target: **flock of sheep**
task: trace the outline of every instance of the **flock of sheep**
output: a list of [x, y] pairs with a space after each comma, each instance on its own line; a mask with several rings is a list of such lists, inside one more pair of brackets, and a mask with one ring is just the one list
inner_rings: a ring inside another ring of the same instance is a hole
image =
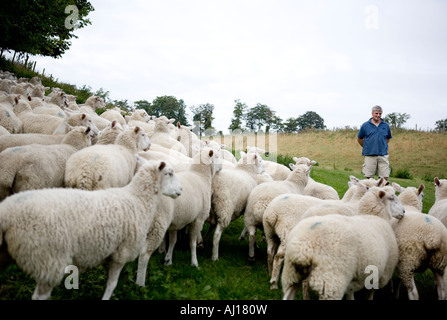
[[144, 110], [134, 110], [130, 116], [124, 116], [119, 109], [108, 110], [98, 116], [94, 110], [105, 108], [104, 100], [92, 95], [83, 106], [76, 103], [75, 98], [56, 88], [47, 96], [39, 78], [19, 79], [9, 72], [0, 72], [0, 267], [14, 262], [37, 282], [32, 299], [49, 299], [54, 287], [62, 283], [67, 265], [74, 265], [81, 270], [95, 267], [108, 260], [108, 279], [103, 299], [110, 299], [125, 264], [138, 258], [137, 285], [145, 286], [148, 261], [155, 250], [166, 251], [165, 265], [173, 264], [173, 252], [179, 231], [188, 227], [192, 266], [198, 266], [196, 248], [203, 245], [202, 230], [206, 221], [211, 226], [204, 238], [212, 234], [212, 260], [219, 260], [219, 243], [222, 233], [231, 222], [243, 215], [244, 225], [240, 239], [248, 238], [248, 259], [255, 260], [256, 230], [262, 228], [267, 244], [267, 260], [271, 289], [277, 289], [280, 277], [285, 299], [294, 299], [298, 290], [302, 288], [304, 298], [309, 298], [309, 289], [315, 290], [320, 299], [354, 299], [354, 293], [366, 287], [372, 273], [376, 278], [369, 293], [371, 299], [375, 289], [382, 288], [390, 282], [394, 272], [407, 289], [409, 299], [419, 299], [413, 273], [431, 269], [435, 277], [439, 299], [446, 299], [447, 235], [447, 180], [435, 178], [436, 202], [427, 214], [422, 213], [423, 186], [405, 188], [382, 180], [360, 180], [352, 176], [347, 191], [341, 199], [335, 189], [310, 178], [311, 166], [316, 163], [304, 157], [294, 158], [290, 168], [261, 158], [265, 150], [249, 146], [239, 160], [214, 141], [201, 141], [188, 127], [173, 124], [175, 119], [150, 117]]

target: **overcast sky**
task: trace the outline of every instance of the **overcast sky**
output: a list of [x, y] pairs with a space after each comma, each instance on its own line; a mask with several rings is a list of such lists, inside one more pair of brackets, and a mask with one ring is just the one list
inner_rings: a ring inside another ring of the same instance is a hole
[[411, 114], [405, 128], [433, 129], [436, 121], [447, 117], [447, 0], [385, 0], [381, 1], [345, 0], [319, 0], [313, 1], [289, 0], [138, 0], [90, 0], [95, 9], [89, 16], [93, 24], [75, 32], [79, 39], [74, 39], [71, 47], [61, 59], [36, 57], [38, 70], [78, 86], [89, 85], [95, 91], [102, 87], [109, 92], [112, 99], [129, 101], [146, 100], [151, 101], [158, 96], [171, 95], [183, 100], [188, 107], [206, 103], [214, 104], [215, 128], [228, 133], [236, 98], [252, 107], [259, 103], [268, 105], [281, 118], [297, 117], [308, 111], [315, 111], [323, 118], [328, 128], [351, 126], [359, 128], [362, 123], [370, 118], [372, 105], [381, 105], [385, 114], [394, 112]]

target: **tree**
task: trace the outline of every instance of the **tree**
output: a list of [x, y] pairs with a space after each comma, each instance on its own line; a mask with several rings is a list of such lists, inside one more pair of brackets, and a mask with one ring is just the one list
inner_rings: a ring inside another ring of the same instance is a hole
[[259, 103], [254, 107], [250, 108], [245, 114], [246, 126], [249, 129], [253, 131], [260, 130], [265, 126], [265, 131], [268, 132], [270, 127], [274, 120], [275, 112], [271, 108], [263, 104]]
[[404, 114], [400, 113], [393, 112], [384, 117], [384, 121], [385, 121], [394, 129], [401, 128], [403, 124], [405, 124], [407, 120], [411, 118], [411, 117], [409, 114], [403, 113]]
[[299, 128], [299, 123], [298, 118], [295, 118], [291, 117], [285, 120], [287, 121], [284, 124], [284, 132], [289, 133], [293, 133], [298, 132]]
[[300, 131], [303, 130], [314, 128], [315, 129], [325, 129], [326, 127], [324, 124], [324, 119], [319, 116], [316, 112], [312, 111], [307, 111], [306, 113], [302, 115], [297, 118], [298, 126]]
[[244, 114], [246, 110], [248, 107], [245, 103], [240, 102], [240, 100], [238, 99], [234, 101], [236, 104], [233, 111], [233, 118], [231, 119], [231, 123], [228, 129], [232, 131], [238, 129], [242, 130], [242, 123], [244, 118]]
[[436, 121], [435, 125], [435, 129], [436, 131], [445, 132], [447, 131], [447, 118], [443, 120], [440, 120]]
[[79, 29], [91, 24], [90, 20], [86, 18], [91, 11], [94, 11], [94, 7], [86, 0], [0, 0], [0, 41], [1, 53], [5, 50], [12, 50], [23, 53], [35, 55], [49, 56], [55, 58], [61, 57], [71, 45], [70, 39], [78, 37], [74, 34], [74, 30]]
[[203, 104], [196, 106], [189, 107], [194, 115], [193, 117], [193, 121], [199, 123], [199, 131], [201, 137], [202, 133], [206, 130], [214, 130], [214, 127], [212, 125], [214, 118], [213, 116], [214, 106], [213, 104], [205, 103], [207, 104]]
[[149, 115], [150, 113], [150, 111], [151, 103], [146, 100], [139, 100], [134, 102], [134, 108], [137, 109], [141, 109], [145, 110]]
[[160, 97], [156, 97], [152, 102], [147, 111], [149, 115], [153, 115], [154, 116], [159, 117], [163, 115], [169, 118], [173, 118], [181, 124], [184, 125], [189, 125], [187, 120], [186, 113], [186, 105], [182, 99], [178, 100], [173, 96], [162, 96]]

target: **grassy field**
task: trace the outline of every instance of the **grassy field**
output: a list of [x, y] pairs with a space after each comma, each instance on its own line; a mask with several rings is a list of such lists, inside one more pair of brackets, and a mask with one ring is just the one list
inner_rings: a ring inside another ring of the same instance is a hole
[[[200, 269], [190, 267], [190, 256], [187, 239], [179, 239], [173, 254], [173, 266], [165, 267], [163, 263], [164, 255], [156, 253], [151, 257], [147, 280], [147, 286], [142, 288], [135, 285], [137, 262], [129, 263], [124, 269], [112, 299], [125, 300], [171, 300], [175, 299], [204, 300], [277, 300], [282, 298], [282, 290], [270, 291], [269, 286], [269, 278], [266, 263], [266, 244], [261, 241], [261, 232], [257, 233], [259, 248], [256, 252], [256, 261], [252, 264], [248, 264], [248, 241], [239, 241], [238, 238], [243, 228], [243, 221], [240, 217], [224, 231], [220, 244], [220, 260], [216, 262], [211, 261], [211, 240], [205, 243], [205, 247], [198, 255]], [[356, 131], [339, 131], [337, 132], [311, 132], [295, 135], [278, 135], [278, 160], [284, 163], [291, 162], [291, 156], [305, 156], [318, 161], [318, 165], [312, 168], [311, 176], [317, 181], [332, 185], [342, 197], [348, 186], [349, 175], [362, 178], [360, 171], [362, 162], [361, 149], [355, 140]], [[434, 191], [433, 176], [445, 177], [447, 168], [447, 135], [423, 132], [396, 132], [390, 146], [391, 162], [394, 172], [407, 169], [412, 179], [393, 178], [389, 179], [404, 186], [418, 186], [421, 182], [426, 186], [423, 211], [427, 212], [434, 202]], [[101, 267], [81, 274], [79, 281], [79, 289], [66, 290], [63, 283], [53, 290], [52, 300], [69, 300], [100, 299], [103, 293], [107, 277], [105, 268]], [[35, 287], [34, 281], [18, 269], [15, 265], [11, 265], [5, 272], [0, 273], [0, 300], [29, 300]], [[415, 277], [421, 300], [436, 300], [436, 290], [433, 276], [429, 270]], [[376, 294], [376, 299], [383, 300], [392, 299], [389, 290], [383, 289]], [[407, 300], [406, 291], [401, 289], [401, 300]]]

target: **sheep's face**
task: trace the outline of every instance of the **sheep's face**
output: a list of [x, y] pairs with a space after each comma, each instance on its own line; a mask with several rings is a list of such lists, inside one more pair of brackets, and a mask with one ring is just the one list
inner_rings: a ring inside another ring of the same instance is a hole
[[99, 130], [92, 120], [92, 119], [89, 115], [85, 114], [81, 114], [80, 117], [81, 120], [80, 123], [81, 126], [89, 127], [95, 136], [99, 135]]
[[257, 174], [261, 174], [265, 172], [265, 164], [263, 160], [259, 154], [253, 153], [249, 153], [251, 154], [247, 154], [244, 156], [245, 160], [243, 159], [240, 160], [245, 161], [246, 161], [247, 164], [253, 164], [256, 168], [256, 172]]
[[145, 151], [149, 150], [151, 143], [149, 138], [147, 134], [141, 129], [140, 129], [135, 132], [137, 136], [137, 141], [138, 149]]
[[387, 188], [383, 188], [378, 192], [377, 196], [382, 202], [390, 216], [395, 218], [400, 219], [404, 216], [405, 212], [404, 206], [403, 206], [401, 202], [396, 195], [395, 196], [394, 190], [388, 190]]
[[182, 191], [182, 187], [174, 172], [174, 169], [170, 165], [165, 162], [161, 162], [159, 168], [160, 173], [161, 177], [161, 191], [163, 195], [170, 197], [174, 199], [181, 195]]

